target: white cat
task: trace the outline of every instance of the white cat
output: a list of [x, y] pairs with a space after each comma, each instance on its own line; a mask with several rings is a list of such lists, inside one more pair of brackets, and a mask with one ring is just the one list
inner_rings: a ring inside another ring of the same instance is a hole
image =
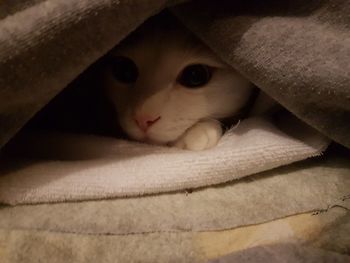
[[120, 125], [127, 135], [135, 140], [158, 144], [166, 144], [189, 150], [203, 150], [215, 146], [221, 138], [223, 131], [219, 120], [237, 114], [248, 101], [252, 92], [252, 86], [250, 82], [223, 62], [207, 47], [198, 40], [187, 30], [171, 17], [160, 21], [155, 19], [148, 21], [119, 45], [110, 53], [109, 66], [104, 78], [105, 82], [104, 86], [116, 109]]

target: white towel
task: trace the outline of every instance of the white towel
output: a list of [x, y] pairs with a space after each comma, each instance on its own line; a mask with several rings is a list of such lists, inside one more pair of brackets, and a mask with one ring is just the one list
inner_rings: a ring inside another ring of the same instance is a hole
[[241, 122], [238, 126], [225, 134], [219, 143], [217, 147], [199, 152], [195, 152], [173, 148], [155, 146], [111, 138], [88, 135], [60, 134], [52, 134], [40, 137], [40, 141], [29, 140], [25, 146], [33, 152], [33, 156], [39, 153], [46, 156], [46, 159], [7, 162], [0, 165], [0, 202], [11, 204], [34, 203], [98, 199], [141, 195], [202, 187], [222, 183], [318, 155], [328, 146], [329, 140], [315, 131], [304, 125], [294, 123], [289, 125], [295, 137], [286, 134], [268, 121], [261, 118], [252, 118]]

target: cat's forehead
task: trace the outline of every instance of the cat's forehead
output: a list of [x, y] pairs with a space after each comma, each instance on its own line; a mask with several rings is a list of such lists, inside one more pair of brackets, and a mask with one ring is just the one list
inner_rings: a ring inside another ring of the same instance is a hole
[[144, 30], [136, 31], [127, 38], [111, 52], [113, 56], [125, 56], [131, 58], [141, 66], [144, 64], [149, 65], [154, 65], [170, 63], [175, 67], [177, 66], [181, 67], [187, 64], [198, 63], [208, 64], [212, 66], [221, 67], [226, 67], [226, 64], [221, 61], [212, 51], [195, 37], [187, 30], [181, 26], [167, 30], [160, 28], [147, 28]]

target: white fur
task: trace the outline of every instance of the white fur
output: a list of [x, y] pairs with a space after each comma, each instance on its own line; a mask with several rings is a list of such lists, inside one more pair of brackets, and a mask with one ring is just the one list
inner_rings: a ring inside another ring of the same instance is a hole
[[[138, 67], [139, 75], [137, 81], [130, 85], [118, 82], [113, 76], [109, 70], [105, 77], [105, 86], [115, 106], [121, 127], [133, 139], [159, 144], [170, 144], [181, 148], [193, 150], [201, 150], [215, 146], [221, 137], [222, 131], [218, 122], [206, 120], [218, 119], [234, 115], [247, 101], [251, 92], [251, 87], [249, 82], [215, 56], [212, 51], [199, 42], [184, 29], [180, 28], [176, 30], [145, 33], [135, 41], [122, 45], [111, 52], [111, 56], [124, 56], [133, 60]], [[206, 86], [196, 89], [189, 89], [179, 84], [177, 79], [182, 70], [190, 64], [205, 64], [215, 68], [211, 80]], [[161, 119], [149, 128], [146, 133], [140, 130], [133, 118], [135, 112], [156, 117], [161, 115]]]
[[204, 150], [216, 146], [222, 135], [222, 130], [221, 125], [218, 121], [209, 120], [207, 121], [201, 121], [195, 124], [188, 129], [179, 139], [175, 141], [174, 146], [179, 148], [197, 151]]

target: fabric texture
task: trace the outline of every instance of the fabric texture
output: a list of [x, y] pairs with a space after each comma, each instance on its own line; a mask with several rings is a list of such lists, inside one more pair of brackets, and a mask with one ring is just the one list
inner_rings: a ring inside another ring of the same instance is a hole
[[262, 262], [261, 258], [272, 260], [279, 258], [278, 262], [298, 259], [298, 262], [308, 262], [312, 258], [323, 259], [345, 259], [349, 258], [345, 254], [349, 249], [349, 213], [341, 208], [333, 208], [317, 215], [311, 214], [301, 214], [265, 223], [227, 230], [204, 232], [189, 231], [169, 232], [165, 231], [149, 233], [135, 233], [126, 235], [96, 234], [78, 234], [55, 231], [49, 231], [34, 229], [0, 228], [0, 250], [2, 262], [37, 262], [43, 259], [49, 259], [54, 262], [134, 262], [205, 262], [233, 253], [228, 258], [243, 260], [247, 262]]
[[38, 136], [37, 140], [30, 137], [20, 143], [22, 153], [25, 149], [30, 152], [41, 151], [41, 155], [52, 160], [25, 161], [21, 164], [19, 160], [13, 161], [11, 166], [10, 160], [4, 160], [0, 172], [0, 202], [12, 204], [86, 200], [140, 195], [195, 188], [222, 183], [304, 159], [310, 157], [319, 155], [328, 145], [328, 140], [300, 122], [289, 122], [298, 131], [297, 138], [282, 132], [269, 121], [259, 118], [251, 118], [243, 121], [224, 136], [217, 147], [202, 152], [185, 151], [180, 149], [141, 144], [105, 137], [62, 134], [50, 135], [45, 138], [45, 134]]
[[108, 0], [36, 0], [18, 1], [6, 0], [1, 2], [0, 40], [0, 147], [4, 145], [30, 118], [64, 88], [85, 69], [112, 48], [124, 37], [150, 16], [164, 8], [167, 1], [163, 0], [130, 1]]
[[[301, 261], [327, 259], [336, 263], [348, 258], [331, 252], [349, 254], [349, 155], [337, 152], [335, 157], [328, 152], [323, 156], [297, 163], [291, 163], [320, 153], [328, 145], [328, 140], [316, 133], [291, 124], [277, 128], [268, 122], [248, 120], [242, 123], [213, 150], [197, 154], [84, 135], [76, 137], [70, 135], [40, 138], [44, 143], [54, 139], [58, 144], [63, 140], [62, 148], [50, 149], [51, 144], [29, 147], [30, 154], [37, 153], [42, 159], [21, 161], [1, 158], [0, 185], [0, 201], [10, 204], [18, 204], [117, 197], [174, 190], [179, 192], [108, 200], [71, 203], [0, 206], [0, 257], [3, 262], [36, 262], [44, 260], [54, 262], [200, 262], [217, 258], [235, 252], [228, 259], [240, 262], [285, 261], [297, 259]], [[289, 0], [181, 1], [151, 0], [139, 1], [97, 0], [4, 0], [0, 2], [0, 147], [4, 146], [23, 126], [29, 119], [90, 65], [105, 54], [147, 18], [167, 7], [196, 35], [223, 59], [296, 116], [331, 139], [350, 148], [350, 34], [350, 2], [346, 0], [300, 1]], [[185, 188], [197, 187], [239, 179], [237, 182], [184, 192]], [[137, 181], [144, 172], [159, 176]], [[154, 173], [150, 173], [150, 164], [160, 166]], [[307, 214], [289, 216], [315, 210], [315, 215]], [[22, 146], [32, 142], [24, 139]], [[192, 168], [193, 162], [201, 165]], [[119, 185], [120, 174], [124, 178]], [[67, 153], [67, 144], [72, 147]], [[118, 174], [112, 171], [117, 166]]]
[[254, 0], [244, 1], [220, 1], [220, 6], [214, 1], [192, 1], [187, 4], [175, 5], [178, 1], [152, 0], [146, 1], [88, 0], [40, 0], [14, 1], [7, 0], [1, 2], [0, 39], [0, 133], [0, 145], [4, 145], [33, 115], [92, 63], [104, 54], [148, 17], [158, 12], [168, 4], [173, 6], [173, 10], [183, 23], [187, 26], [225, 60], [272, 97], [309, 124], [343, 145], [350, 147], [349, 134], [349, 102], [350, 98], [349, 85], [350, 74], [349, 63], [350, 58], [349, 17], [350, 5], [348, 0], [303, 1], [286, 0], [282, 1], [270, 0], [262, 2]]
[[293, 244], [278, 244], [280, 245], [261, 246], [248, 249], [239, 253], [235, 253], [231, 255], [215, 260], [209, 261], [211, 263], [232, 263], [237, 262], [241, 263], [256, 262], [266, 262], [277, 263], [282, 261], [286, 263], [302, 262], [309, 263], [330, 262], [341, 263], [345, 263], [350, 261], [350, 256], [340, 254], [324, 250], [300, 246]]
[[46, 204], [7, 206], [0, 206], [0, 227], [7, 229], [33, 229], [69, 233], [92, 234], [115, 234], [124, 235], [134, 233], [139, 233], [191, 231], [210, 231], [235, 228], [246, 225], [252, 225], [292, 215], [313, 211], [326, 211], [331, 207], [342, 207], [350, 209], [350, 181], [349, 172], [350, 168], [349, 155], [339, 156], [333, 153], [326, 156], [318, 157], [268, 171], [223, 185], [195, 190], [191, 192], [181, 191], [181, 192], [130, 198], [120, 198], [108, 200]]
[[219, 4], [215, 1], [195, 1], [175, 7], [173, 10], [183, 23], [187, 26], [220, 56], [224, 60], [235, 68], [268, 94], [297, 116], [326, 135], [345, 146], [350, 147], [350, 51], [350, 2], [346, 0], [312, 0], [307, 2], [300, 0], [271, 0], [263, 1], [255, 0], [241, 1], [223, 1]]

